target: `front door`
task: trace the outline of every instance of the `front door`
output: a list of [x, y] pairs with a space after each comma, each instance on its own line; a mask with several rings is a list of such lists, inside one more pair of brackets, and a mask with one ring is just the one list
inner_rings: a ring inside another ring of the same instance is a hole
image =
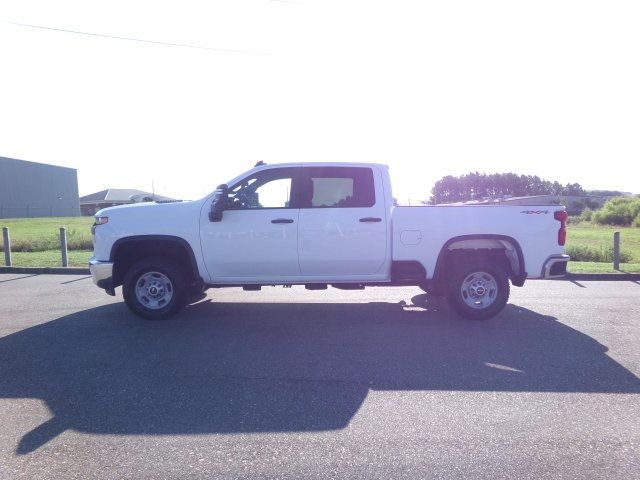
[[210, 222], [205, 207], [201, 220], [201, 239], [205, 263], [212, 282], [233, 283], [233, 281], [255, 283], [270, 279], [280, 279], [284, 277], [296, 277], [300, 275], [297, 247], [298, 238], [297, 234], [299, 210], [291, 207], [291, 193], [293, 186], [294, 170], [285, 168], [257, 171], [234, 185], [229, 186], [229, 197], [221, 222]]

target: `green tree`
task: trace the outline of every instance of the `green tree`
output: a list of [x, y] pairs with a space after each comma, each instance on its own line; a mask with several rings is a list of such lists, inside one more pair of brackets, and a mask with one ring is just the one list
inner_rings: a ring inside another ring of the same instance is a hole
[[430, 203], [435, 204], [474, 200], [490, 197], [507, 195], [516, 196], [547, 195], [584, 195], [584, 190], [578, 183], [568, 184], [563, 187], [559, 182], [544, 180], [537, 176], [525, 175], [520, 175], [513, 173], [490, 174], [475, 172], [470, 173], [456, 177], [450, 175], [442, 178], [433, 186]]

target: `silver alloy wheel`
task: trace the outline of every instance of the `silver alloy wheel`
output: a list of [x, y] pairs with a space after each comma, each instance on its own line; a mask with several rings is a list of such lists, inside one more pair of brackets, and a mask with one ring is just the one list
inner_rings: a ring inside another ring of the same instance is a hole
[[498, 292], [498, 285], [496, 280], [491, 274], [481, 271], [469, 274], [461, 284], [460, 291], [462, 298], [469, 307], [476, 309], [483, 309], [489, 307], [495, 302]]
[[174, 294], [173, 286], [169, 278], [161, 272], [150, 271], [145, 273], [137, 279], [135, 290], [135, 294], [138, 301], [144, 306], [152, 310], [158, 310], [169, 304]]

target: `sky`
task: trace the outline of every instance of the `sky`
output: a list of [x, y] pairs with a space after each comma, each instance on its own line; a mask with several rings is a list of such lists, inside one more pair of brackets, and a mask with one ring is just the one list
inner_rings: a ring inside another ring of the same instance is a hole
[[306, 0], [106, 1], [0, 2], [0, 156], [78, 168], [80, 195], [108, 188], [136, 188], [184, 199], [200, 198], [261, 160], [270, 163], [321, 161], [381, 162], [390, 165], [394, 195], [403, 201], [426, 199], [434, 183], [444, 175], [459, 175], [470, 171], [531, 173], [553, 181], [581, 183], [585, 188], [640, 192], [640, 27], [639, 1], [392, 1]]

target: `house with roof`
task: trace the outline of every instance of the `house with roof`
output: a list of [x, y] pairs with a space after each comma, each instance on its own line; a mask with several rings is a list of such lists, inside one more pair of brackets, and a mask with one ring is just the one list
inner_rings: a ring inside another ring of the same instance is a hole
[[98, 211], [103, 208], [114, 206], [136, 203], [162, 201], [170, 201], [175, 199], [135, 189], [119, 189], [111, 188], [80, 197], [79, 201], [80, 205], [81, 215], [86, 216], [94, 215]]

